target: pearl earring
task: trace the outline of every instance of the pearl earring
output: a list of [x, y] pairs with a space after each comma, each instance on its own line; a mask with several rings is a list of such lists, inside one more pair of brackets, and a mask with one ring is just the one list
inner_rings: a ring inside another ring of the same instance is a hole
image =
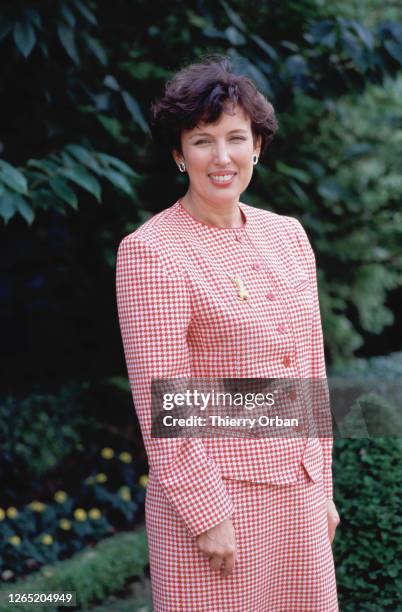
[[181, 161], [177, 163], [179, 170], [179, 171], [183, 173], [186, 169], [185, 164], [183, 161]]
[[255, 154], [254, 153], [252, 157], [253, 165], [256, 165], [258, 162], [258, 156]]

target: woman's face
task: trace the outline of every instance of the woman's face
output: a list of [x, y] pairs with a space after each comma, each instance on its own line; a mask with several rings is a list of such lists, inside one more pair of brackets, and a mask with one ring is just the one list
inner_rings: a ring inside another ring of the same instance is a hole
[[253, 167], [252, 157], [254, 153], [258, 156], [260, 152], [260, 137], [254, 145], [250, 119], [245, 113], [240, 105], [236, 105], [233, 115], [223, 113], [216, 124], [209, 124], [201, 123], [192, 130], [184, 130], [181, 135], [182, 155], [174, 150], [173, 155], [176, 162], [184, 161], [189, 178], [190, 185], [189, 189], [191, 193], [207, 203], [237, 204], [240, 195], [247, 187], [252, 177]]

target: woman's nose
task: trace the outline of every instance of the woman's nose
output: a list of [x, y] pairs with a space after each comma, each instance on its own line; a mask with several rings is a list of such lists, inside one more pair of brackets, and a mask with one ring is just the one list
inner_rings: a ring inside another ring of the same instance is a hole
[[217, 144], [214, 151], [214, 156], [216, 163], [222, 164], [226, 164], [230, 162], [230, 158], [228, 150], [226, 144], [222, 144], [222, 145]]

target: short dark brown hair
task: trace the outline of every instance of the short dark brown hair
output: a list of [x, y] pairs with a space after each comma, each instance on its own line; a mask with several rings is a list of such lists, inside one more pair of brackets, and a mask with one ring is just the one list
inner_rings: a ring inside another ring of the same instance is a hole
[[213, 123], [219, 120], [222, 112], [231, 112], [238, 103], [250, 118], [253, 137], [261, 136], [261, 153], [270, 144], [277, 129], [277, 122], [273, 106], [257, 89], [253, 82], [246, 76], [233, 73], [229, 57], [213, 55], [206, 57], [203, 61], [185, 66], [166, 83], [163, 96], [151, 103], [151, 126], [154, 140], [164, 145], [170, 150], [181, 152], [181, 130], [191, 130], [201, 123]]

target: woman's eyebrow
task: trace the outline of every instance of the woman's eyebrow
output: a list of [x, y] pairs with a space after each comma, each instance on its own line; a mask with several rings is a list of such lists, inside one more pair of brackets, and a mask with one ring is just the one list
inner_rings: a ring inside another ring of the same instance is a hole
[[[206, 132], [199, 132], [201, 133], [197, 133], [190, 136], [190, 139], [203, 136], [212, 136], [210, 133]], [[243, 133], [247, 134], [248, 133], [247, 130], [239, 128], [240, 129], [235, 129], [228, 132], [228, 134], [237, 133]]]

